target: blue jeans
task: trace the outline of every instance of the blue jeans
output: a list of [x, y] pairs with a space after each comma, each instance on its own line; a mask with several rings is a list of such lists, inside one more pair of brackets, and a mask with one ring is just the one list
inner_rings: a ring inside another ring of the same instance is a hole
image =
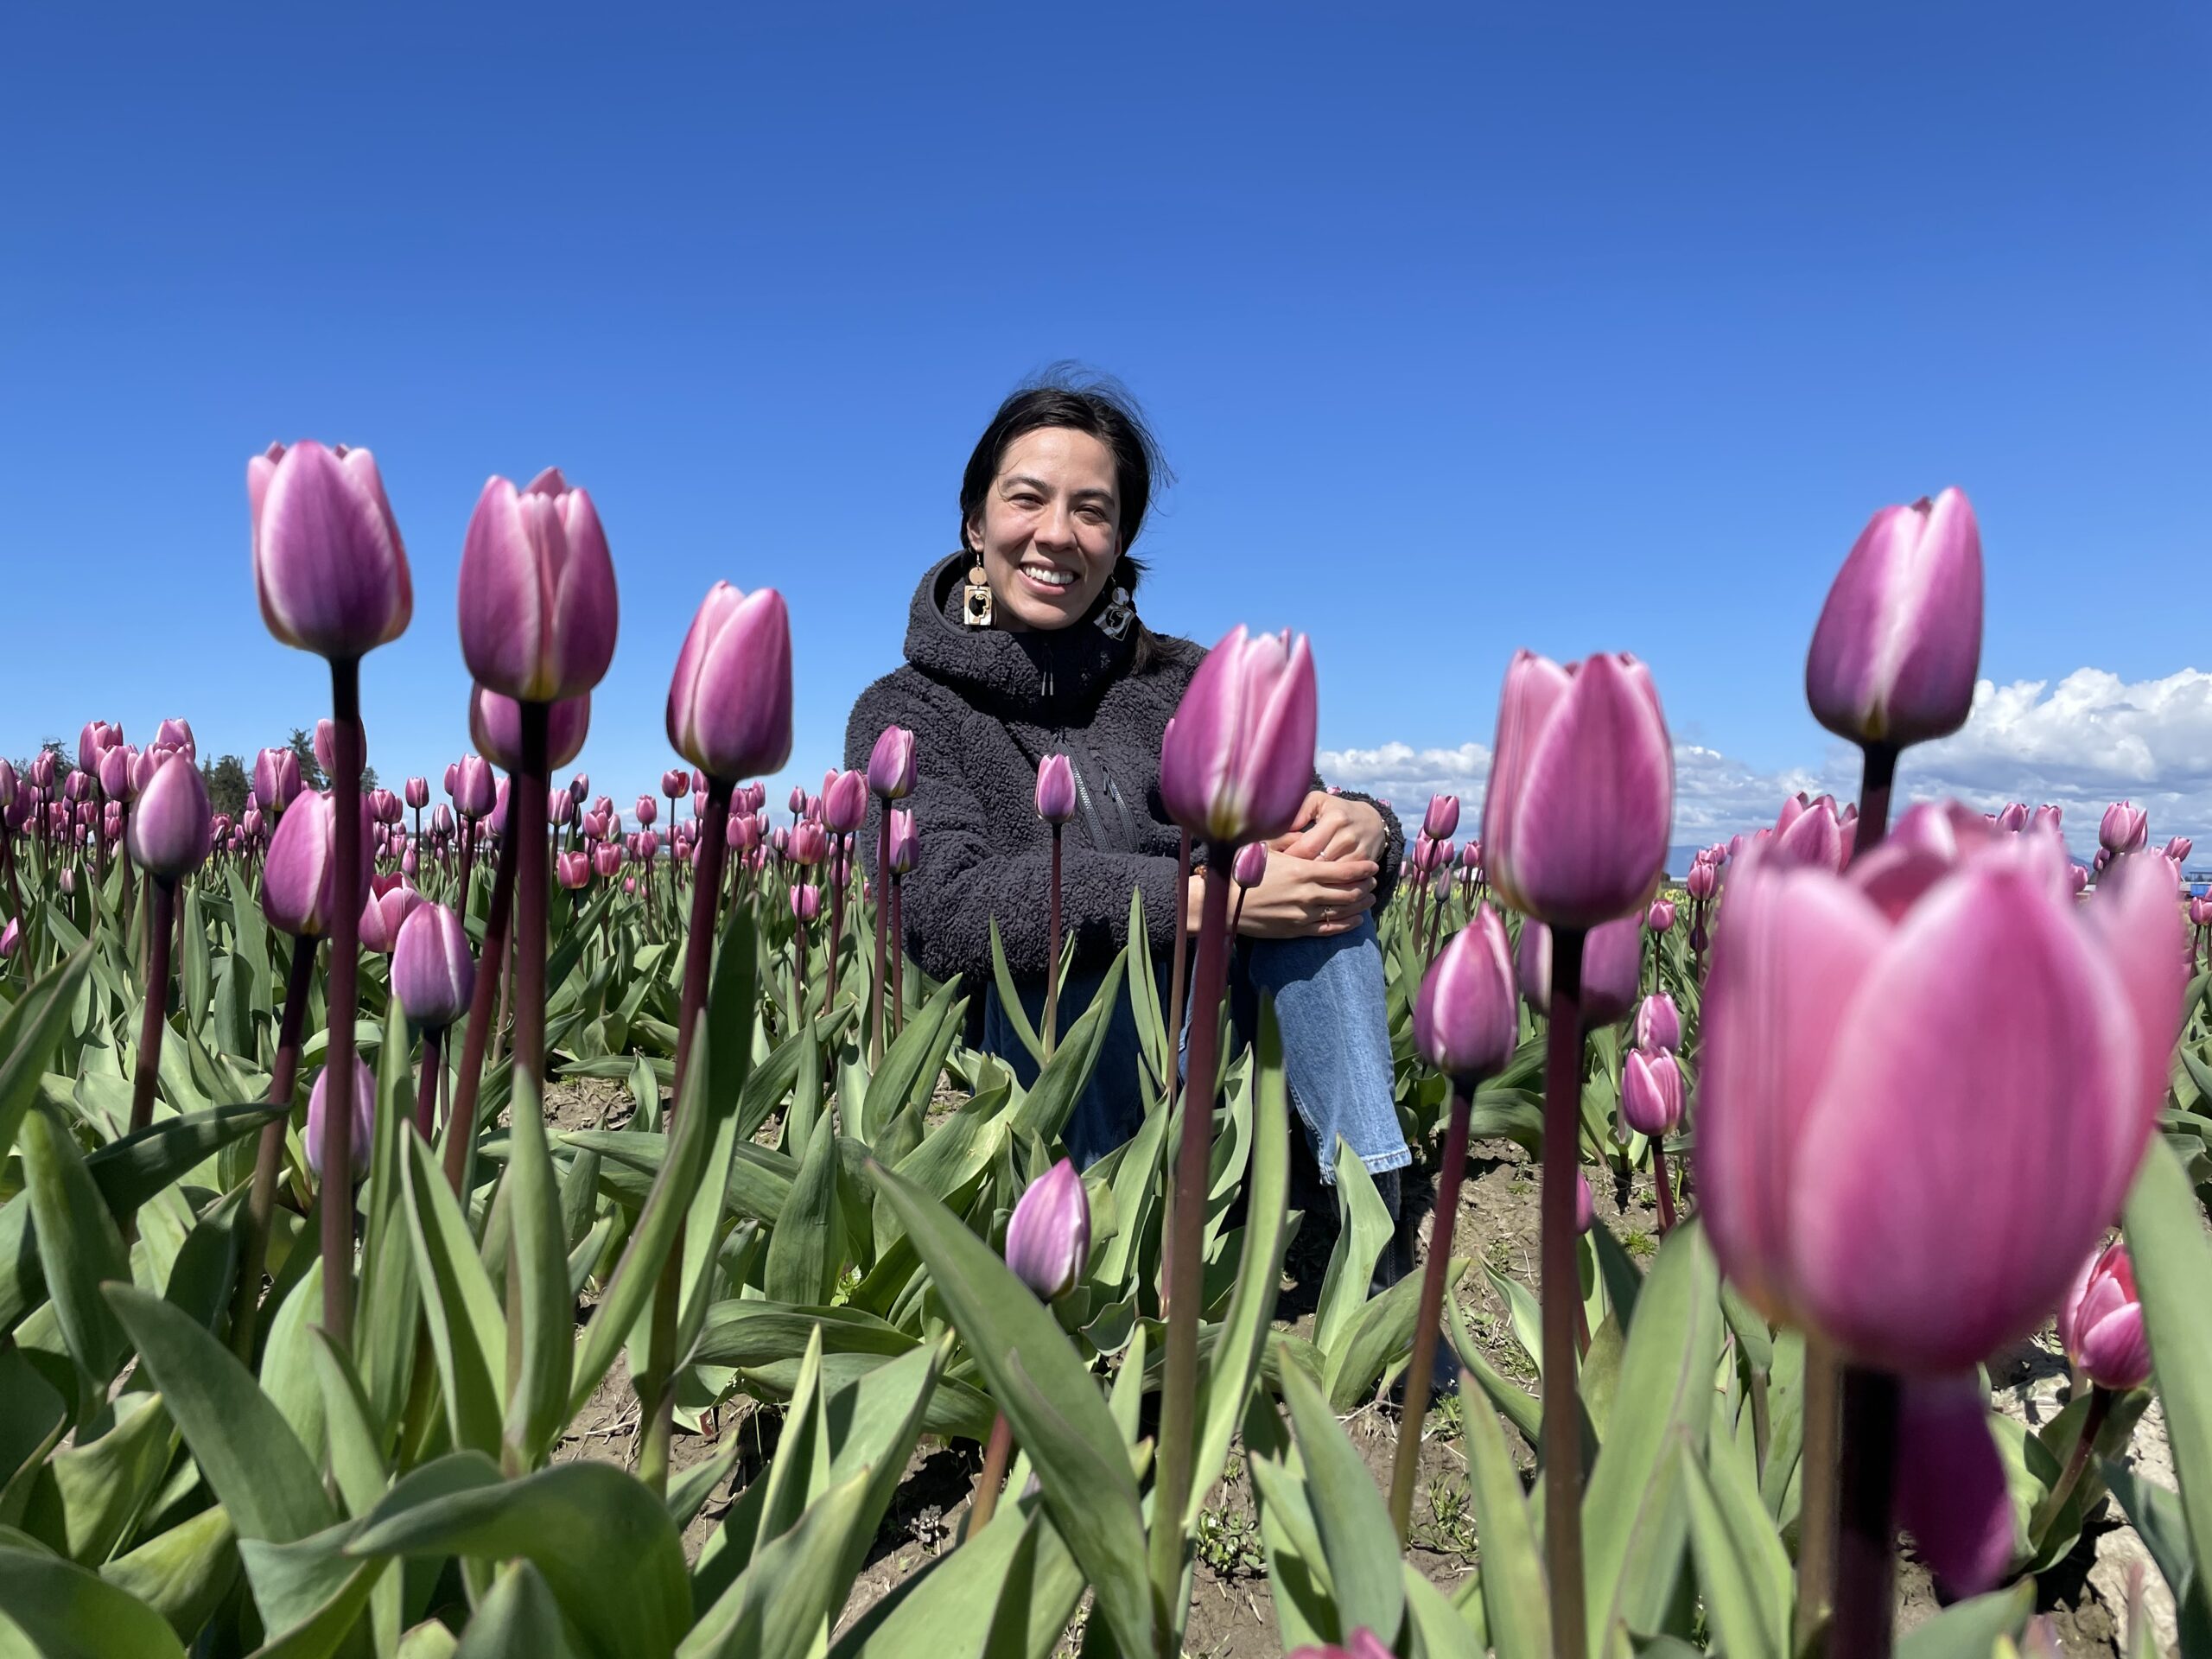
[[[1290, 1098], [1311, 1135], [1322, 1179], [1333, 1183], [1336, 1141], [1340, 1135], [1370, 1171], [1380, 1174], [1412, 1162], [1397, 1120], [1382, 958], [1372, 923], [1363, 920], [1357, 928], [1335, 937], [1238, 941], [1230, 969], [1230, 1012], [1241, 1041], [1256, 1031], [1259, 992], [1272, 994], [1281, 1032]], [[1092, 1077], [1077, 1101], [1061, 1137], [1077, 1167], [1085, 1167], [1134, 1135], [1144, 1115], [1140, 1042], [1127, 988], [1118, 993]], [[983, 1049], [1008, 1064], [1025, 1087], [1033, 1082], [1038, 1067], [1012, 1028], [993, 985], [985, 990]], [[1078, 971], [1060, 988], [1060, 1027], [1063, 1032], [1091, 1004], [1105, 976]], [[1018, 986], [1033, 1027], [1041, 1024], [1045, 989], [1039, 982]], [[1170, 975], [1163, 963], [1154, 975], [1164, 1000]]]

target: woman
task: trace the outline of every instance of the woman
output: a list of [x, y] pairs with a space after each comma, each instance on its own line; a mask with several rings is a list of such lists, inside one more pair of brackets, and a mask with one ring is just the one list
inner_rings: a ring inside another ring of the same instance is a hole
[[[925, 971], [984, 989], [983, 1044], [1027, 1084], [1036, 1071], [996, 999], [988, 937], [993, 918], [1032, 1023], [1042, 1023], [1052, 835], [1033, 804], [1037, 769], [1046, 754], [1066, 753], [1078, 779], [1077, 814], [1063, 833], [1064, 925], [1074, 941], [1073, 969], [1059, 1001], [1062, 1031], [1085, 1008], [1126, 940], [1135, 887], [1155, 957], [1172, 948], [1179, 832], [1161, 805], [1157, 777], [1162, 732], [1205, 652], [1188, 639], [1152, 633], [1134, 614], [1142, 566], [1129, 556], [1147, 512], [1158, 457], [1138, 415], [1111, 390], [1053, 384], [1022, 390], [1006, 400], [975, 448], [961, 486], [962, 550], [926, 571], [911, 602], [903, 665], [868, 687], [852, 710], [846, 743], [847, 766], [864, 767], [878, 734], [894, 723], [915, 733], [918, 867], [905, 880], [905, 943]], [[1311, 1132], [1321, 1177], [1332, 1180], [1339, 1135], [1371, 1172], [1395, 1213], [1398, 1170], [1411, 1160], [1395, 1113], [1382, 962], [1369, 912], [1391, 891], [1402, 849], [1402, 831], [1388, 810], [1361, 796], [1325, 792], [1317, 780], [1294, 831], [1273, 842], [1264, 879], [1244, 897], [1232, 988], [1244, 1030], [1257, 990], [1274, 995], [1292, 1099]], [[1063, 1134], [1071, 1156], [1085, 1166], [1134, 1135], [1144, 1115], [1136, 1026], [1122, 993], [1095, 1072]], [[1199, 915], [1198, 876], [1192, 875], [1187, 915]], [[877, 840], [872, 823], [860, 841], [871, 861]]]

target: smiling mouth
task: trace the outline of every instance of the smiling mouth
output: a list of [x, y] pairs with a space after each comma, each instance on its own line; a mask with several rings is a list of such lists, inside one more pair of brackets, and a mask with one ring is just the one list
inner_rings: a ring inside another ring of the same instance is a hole
[[1019, 568], [1020, 574], [1035, 587], [1047, 593], [1058, 594], [1071, 591], [1078, 584], [1077, 573], [1056, 566], [1033, 561], [1023, 563]]

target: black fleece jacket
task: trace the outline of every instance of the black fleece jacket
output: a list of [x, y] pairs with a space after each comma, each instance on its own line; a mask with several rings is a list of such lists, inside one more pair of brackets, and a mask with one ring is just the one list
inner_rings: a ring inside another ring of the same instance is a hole
[[[1173, 947], [1179, 830], [1161, 803], [1157, 771], [1163, 729], [1206, 652], [1181, 637], [1152, 635], [1152, 661], [1135, 669], [1135, 632], [1116, 642], [1087, 620], [1061, 631], [1016, 632], [966, 627], [960, 619], [958, 590], [973, 561], [957, 554], [933, 566], [919, 583], [910, 608], [903, 665], [868, 686], [853, 707], [844, 748], [847, 767], [864, 769], [880, 732], [895, 723], [916, 734], [916, 785], [905, 806], [915, 814], [918, 864], [904, 882], [904, 930], [909, 953], [934, 978], [963, 976], [975, 989], [991, 976], [988, 923], [995, 915], [1013, 973], [1041, 979], [1047, 955], [1051, 830], [1035, 814], [1034, 785], [1040, 759], [1054, 752], [1068, 754], [1078, 780], [1078, 816], [1063, 832], [1063, 925], [1074, 939], [1077, 968], [1100, 968], [1126, 944], [1132, 887], [1142, 890], [1147, 930], [1157, 954]], [[1377, 898], [1388, 898], [1403, 852], [1402, 830], [1389, 808], [1376, 803], [1387, 830]], [[874, 873], [879, 805], [873, 803], [861, 843], [869, 873]]]

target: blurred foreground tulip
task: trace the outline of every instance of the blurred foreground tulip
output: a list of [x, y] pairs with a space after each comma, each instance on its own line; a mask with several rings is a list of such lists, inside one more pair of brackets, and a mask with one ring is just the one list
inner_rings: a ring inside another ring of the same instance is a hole
[[[1640, 987], [1643, 918], [1630, 915], [1589, 931], [1584, 942], [1579, 995], [1580, 1020], [1586, 1030], [1623, 1020], [1636, 1005]], [[1550, 931], [1539, 922], [1525, 921], [1521, 929], [1515, 956], [1518, 987], [1535, 1013], [1548, 1015], [1552, 994], [1552, 945]]]
[[1171, 817], [1192, 833], [1225, 848], [1278, 835], [1294, 827], [1298, 812], [1313, 785], [1314, 742], [1318, 717], [1314, 675], [1309, 645], [1304, 635], [1249, 634], [1240, 624], [1209, 652], [1188, 685], [1163, 739], [1160, 791]]
[[1808, 702], [1821, 725], [1855, 742], [1893, 750], [1952, 733], [1963, 725], [1971, 709], [1982, 632], [1983, 582], [1980, 536], [1972, 506], [1961, 491], [1950, 487], [1933, 499], [1878, 511], [1858, 538], [1828, 593], [1808, 651], [1805, 680]]
[[1553, 925], [1586, 930], [1641, 911], [1654, 895], [1663, 874], [1673, 814], [1674, 769], [1669, 734], [1649, 671], [1631, 656], [1603, 654], [1563, 666], [1522, 650], [1510, 665], [1501, 698], [1490, 785], [1485, 794], [1481, 837], [1490, 882], [1510, 907]]

